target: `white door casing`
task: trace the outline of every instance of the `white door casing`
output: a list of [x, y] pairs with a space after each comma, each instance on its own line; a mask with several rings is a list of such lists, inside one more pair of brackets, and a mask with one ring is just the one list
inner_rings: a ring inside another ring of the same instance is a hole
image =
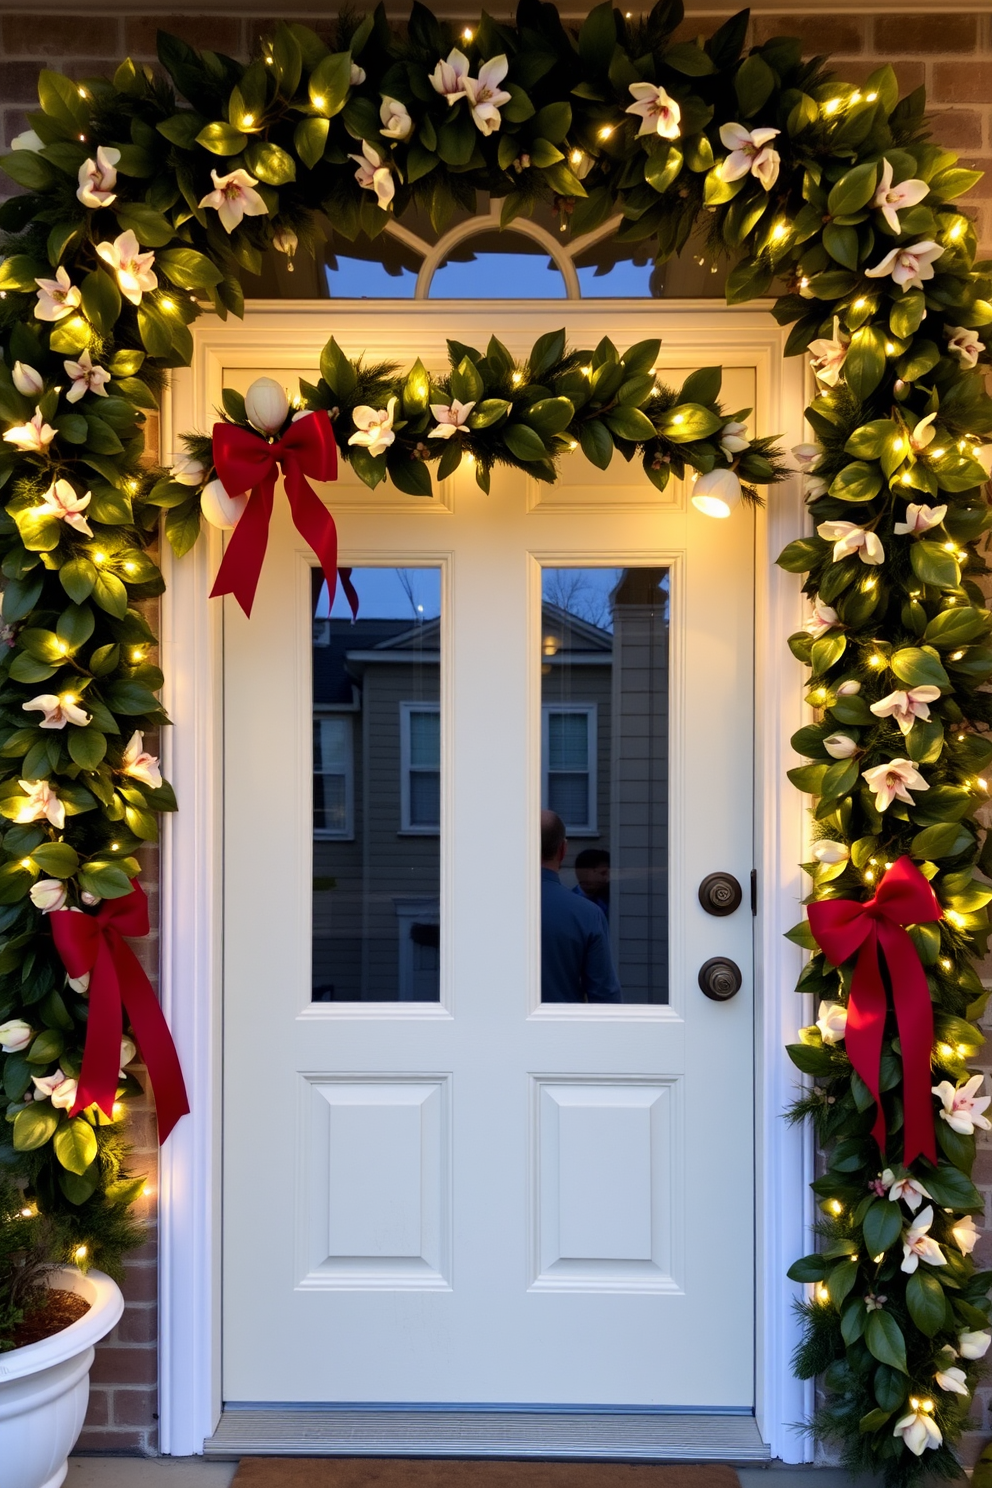
[[[790, 761], [782, 759], [781, 734], [786, 736], [799, 720], [798, 694], [783, 679], [781, 655], [775, 655], [769, 668], [764, 657], [772, 657], [766, 638], [772, 626], [776, 627], [775, 643], [796, 626], [798, 605], [767, 570], [768, 553], [796, 530], [795, 502], [775, 492], [776, 510], [771, 519], [760, 520], [758, 608], [759, 606], [758, 685], [771, 710], [759, 705], [759, 740], [763, 743], [758, 767], [759, 792], [766, 787], [764, 772], [774, 770], [775, 811], [758, 813], [759, 867], [771, 870], [781, 892], [761, 894], [762, 915], [759, 920], [759, 957], [766, 972], [762, 1016], [758, 1025], [759, 1185], [765, 1213], [759, 1216], [758, 1347], [759, 1347], [758, 1414], [777, 1454], [793, 1460], [798, 1455], [796, 1438], [788, 1436], [788, 1424], [802, 1413], [802, 1390], [788, 1376], [788, 1352], [791, 1345], [787, 1285], [781, 1281], [787, 1261], [803, 1242], [803, 1146], [781, 1126], [776, 1117], [791, 1082], [780, 1057], [780, 1042], [795, 1026], [794, 994], [789, 991], [796, 969], [796, 954], [788, 946], [783, 955], [776, 936], [797, 917], [788, 901], [799, 896], [793, 867], [799, 841], [799, 812], [782, 799], [778, 773]], [[208, 1317], [216, 1306], [216, 1210], [193, 1180], [189, 1152], [198, 1152], [201, 1181], [205, 1186], [216, 1162], [218, 1136], [208, 1117], [211, 1092], [216, 1092], [217, 1014], [191, 1016], [175, 996], [179, 975], [199, 974], [204, 997], [212, 980], [216, 989], [216, 969], [202, 944], [193, 945], [179, 928], [187, 924], [192, 905], [188, 869], [198, 859], [205, 893], [200, 899], [200, 915], [216, 914], [217, 844], [202, 838], [194, 845], [194, 820], [181, 814], [171, 835], [164, 921], [173, 936], [171, 1009], [184, 1053], [191, 1034], [199, 1051], [199, 1079], [194, 1075], [194, 1097], [199, 1093], [205, 1102], [186, 1126], [183, 1141], [166, 1149], [163, 1185], [164, 1280], [163, 1444], [169, 1451], [199, 1450], [198, 1440], [211, 1429], [217, 1413], [217, 1339], [213, 1329], [193, 1326], [178, 1299], [180, 1277], [196, 1278]], [[761, 431], [769, 424], [791, 427], [791, 437], [798, 437], [802, 379], [784, 376], [780, 358], [781, 336], [768, 319], [756, 312], [714, 310], [678, 305], [663, 308], [625, 302], [611, 305], [500, 306], [498, 324], [483, 306], [388, 307], [388, 352], [402, 358], [443, 346], [443, 335], [451, 327], [471, 341], [496, 324], [502, 338], [522, 352], [537, 332], [566, 319], [572, 344], [593, 344], [603, 333], [623, 347], [646, 334], [662, 334], [664, 342], [660, 363], [685, 369], [717, 360], [729, 368], [754, 368]], [[610, 1122], [626, 1123], [624, 1130], [643, 1142], [643, 1133], [665, 1126], [665, 1111], [672, 1104], [673, 1088], [651, 1075], [651, 1070], [671, 1066], [652, 1055], [644, 1069], [625, 1069], [620, 1057], [606, 1058], [606, 1068], [616, 1068], [626, 1077], [612, 1088], [600, 1069], [590, 1076], [590, 1060], [581, 1056], [590, 1010], [570, 1010], [563, 1019], [561, 1009], [540, 1009], [531, 973], [535, 966], [518, 966], [518, 980], [522, 988], [529, 983], [530, 1013], [524, 1007], [519, 1020], [544, 1044], [534, 1046], [524, 1061], [530, 1068], [530, 1196], [533, 1203], [531, 1270], [518, 1289], [520, 1296], [533, 1300], [535, 1291], [559, 1289], [572, 1296], [578, 1286], [590, 1293], [605, 1280], [555, 1273], [553, 1226], [562, 1216], [543, 1215], [541, 1186], [533, 1178], [548, 1161], [568, 1162], [568, 1126], [578, 1133], [605, 1106]], [[635, 562], [667, 557], [660, 539], [645, 543], [645, 530], [660, 531], [655, 524], [659, 502], [626, 480], [621, 498], [611, 505], [609, 554], [603, 540], [603, 515], [587, 509], [602, 506], [602, 491], [582, 471], [569, 472], [568, 483], [551, 491], [541, 486], [517, 526], [527, 541], [515, 540], [522, 560], [528, 550], [531, 556], [519, 565], [512, 600], [494, 591], [489, 601], [500, 602], [515, 629], [517, 666], [496, 655], [490, 658], [497, 675], [502, 660], [506, 685], [518, 688], [518, 703], [529, 712], [532, 745], [540, 726], [533, 716], [537, 696], [533, 673], [526, 681], [530, 697], [521, 699], [525, 668], [518, 662], [536, 652], [537, 560]], [[432, 1182], [439, 1194], [450, 1181], [449, 1138], [456, 1129], [457, 1079], [451, 1080], [452, 1059], [431, 1065], [423, 1053], [411, 1062], [422, 1073], [432, 1071], [431, 1078], [417, 1082], [408, 1071], [400, 1081], [396, 1060], [385, 1060], [389, 1080], [376, 1082], [383, 1069], [384, 1020], [401, 1029], [410, 1054], [410, 1036], [435, 1038], [458, 1027], [458, 1001], [451, 1003], [451, 988], [458, 988], [448, 965], [448, 997], [445, 1011], [413, 1009], [415, 1021], [398, 1020], [395, 1004], [383, 1020], [361, 1018], [361, 1038], [354, 1018], [337, 1008], [330, 1017], [325, 1007], [302, 1012], [308, 1052], [318, 1026], [329, 1031], [338, 1055], [324, 1062], [337, 1079], [304, 1082], [313, 1097], [313, 1084], [322, 1085], [317, 1098], [325, 1109], [350, 1103], [354, 1114], [380, 1101], [398, 1133], [415, 1108], [420, 1132], [431, 1129], [435, 1155]], [[265, 308], [253, 311], [244, 327], [209, 324], [198, 331], [197, 358], [192, 373], [179, 378], [173, 404], [173, 429], [203, 424], [206, 410], [218, 402], [221, 383], [246, 379], [251, 370], [289, 373], [315, 366], [316, 356], [331, 327], [331, 306]], [[211, 728], [217, 729], [210, 688], [220, 681], [217, 608], [204, 606], [206, 576], [216, 562], [216, 539], [212, 551], [170, 566], [171, 620], [163, 637], [173, 675], [182, 673], [174, 698], [169, 697], [176, 723], [182, 724], [196, 705]], [[359, 519], [342, 485], [329, 493], [338, 516], [345, 558], [353, 561], [410, 562], [413, 552], [424, 561], [442, 561], [450, 585], [457, 585], [459, 565], [443, 535], [452, 518], [441, 512], [409, 512], [409, 498], [399, 498], [388, 487], [370, 501], [364, 491], [360, 503], [381, 513], [390, 510], [391, 550], [369, 537], [375, 517]], [[466, 637], [450, 635], [451, 615], [458, 615], [457, 588], [454, 609], [447, 607], [449, 628], [448, 662], [454, 683], [446, 689], [448, 788], [457, 790], [460, 753], [450, 735], [452, 695], [464, 697], [466, 717], [484, 717], [485, 698], [480, 691], [478, 709], [467, 706], [473, 678], [466, 668]], [[185, 763], [188, 785], [196, 793], [184, 796], [195, 801], [200, 823], [216, 821], [216, 797], [210, 786], [218, 780], [217, 740], [206, 736], [186, 745], [188, 760], [177, 755], [172, 774]], [[365, 305], [333, 305], [333, 334], [350, 351], [361, 345], [376, 349], [376, 318]], [[286, 593], [285, 586], [269, 618], [275, 624], [298, 625], [297, 636], [306, 636], [308, 595], [305, 557], [297, 544], [289, 567], [296, 565], [295, 596]], [[420, 1256], [434, 1278], [426, 1276], [426, 1288], [451, 1286], [451, 1227], [441, 1202], [433, 1257]], [[743, 993], [734, 1004], [705, 1010], [715, 1019], [702, 1044], [716, 1069], [719, 1066], [715, 1045], [731, 1024], [727, 1014], [743, 1011], [749, 1028]], [[286, 896], [285, 913], [296, 914], [292, 936], [299, 956], [309, 957], [307, 895]], [[723, 1194], [706, 1213], [710, 1219], [739, 1226], [741, 1215], [734, 1211], [728, 1184], [733, 1182], [711, 1168], [711, 1186]], [[241, 1235], [245, 1235], [244, 1254], [257, 1256], [268, 1244], [257, 1219], [248, 1208], [236, 1223], [235, 1259]], [[302, 670], [283, 669], [286, 688], [294, 688], [298, 715], [305, 724], [308, 706], [308, 657], [301, 646]], [[648, 1017], [656, 1022], [652, 1034], [665, 1024], [678, 1024], [676, 995], [672, 1012], [659, 1019], [657, 1009], [622, 1008], [623, 1018], [610, 1021], [622, 1029], [621, 1040], [630, 1030], [628, 1020]], [[186, 634], [194, 613], [208, 633], [199, 655], [200, 666], [191, 668], [188, 654], [181, 661], [175, 650], [189, 642]], [[509, 782], [511, 798], [528, 812], [536, 800], [534, 770]], [[726, 1404], [750, 1400], [750, 1383], [719, 1381], [711, 1368], [708, 1377]], [[460, 831], [468, 838], [485, 829], [485, 820], [472, 821], [470, 810], [454, 820], [455, 852]], [[565, 1345], [558, 1366], [540, 1372], [543, 1379], [568, 1376], [568, 1325], [559, 1330]], [[455, 939], [458, 940], [458, 899], [452, 897], [453, 886], [448, 880], [446, 909], [442, 911]], [[307, 801], [299, 799], [294, 810], [288, 793], [281, 798], [280, 821], [295, 813], [298, 823], [307, 821]], [[504, 1390], [503, 1399], [549, 1399], [548, 1387]], [[299, 1010], [305, 997], [309, 966], [297, 967], [293, 1009]], [[340, 1055], [342, 1033], [359, 1039], [353, 1050], [354, 1069], [343, 1068]], [[286, 780], [295, 775], [308, 799], [308, 764], [305, 748], [300, 753], [300, 769], [286, 771]], [[618, 1382], [614, 1399], [631, 1402], [638, 1375], [636, 1367], [629, 1381]], [[570, 1249], [610, 1247], [609, 1237], [588, 1235], [576, 1246], [574, 1232]], [[521, 895], [530, 895], [531, 943], [535, 943], [536, 890], [521, 879]], [[706, 1403], [695, 1388], [693, 1399], [672, 1381], [671, 1402], [688, 1404]], [[726, 1309], [728, 1274], [714, 1273], [711, 1288]], [[715, 554], [721, 525], [692, 515], [705, 528], [711, 551]], [[501, 501], [498, 488], [490, 499], [466, 487], [466, 500], [487, 503], [490, 514]], [[678, 886], [685, 902], [692, 895], [701, 872], [690, 871]], [[459, 1394], [441, 1387], [430, 1399], [480, 1399], [479, 1391]], [[462, 907], [463, 934], [479, 939], [479, 917], [471, 930], [471, 908]], [[203, 1217], [195, 1239], [185, 1230], [181, 1217], [188, 1218], [198, 1208]], [[364, 1398], [412, 1398], [409, 1391], [378, 1390]], [[726, 1238], [739, 1253], [748, 1254], [749, 1236]], [[355, 1295], [368, 1300], [371, 1277], [358, 1278]], [[651, 1287], [635, 1276], [629, 1285], [649, 1301]], [[351, 1284], [337, 1276], [332, 1291], [338, 1303]], [[749, 762], [734, 787], [746, 794], [750, 787]], [[683, 1220], [691, 1252], [694, 1249], [693, 1218], [688, 1212]], [[659, 1277], [676, 1274], [654, 1258], [649, 1262]], [[287, 1385], [283, 1399], [306, 1399], [301, 1389]], [[567, 1382], [550, 1398], [577, 1398]], [[258, 1183], [249, 1163], [243, 1174], [244, 1184]], [[713, 1099], [722, 1106], [719, 1076], [714, 1077]], [[716, 863], [704, 852], [702, 871], [729, 863]], [[744, 1313], [750, 1310], [746, 1277], [743, 1283]], [[673, 928], [686, 919], [673, 905]], [[644, 1399], [656, 1399], [658, 1385], [648, 1386]], [[518, 1101], [520, 1123], [524, 1124], [527, 1101]], [[499, 1399], [495, 1389], [481, 1391], [481, 1399]], [[269, 563], [278, 561], [275, 531]], [[746, 879], [748, 863], [732, 865]], [[616, 1268], [611, 1268], [609, 1287], [616, 1289]], [[408, 1290], [413, 1295], [419, 1282], [410, 1276]], [[517, 823], [519, 833], [526, 833], [526, 815]], [[315, 1299], [303, 1289], [297, 1295], [309, 1303]], [[245, 624], [239, 615], [229, 618], [228, 625]], [[259, 607], [265, 604], [265, 579], [260, 590]], [[423, 1295], [412, 1297], [418, 1307], [428, 1301]], [[730, 1282], [741, 1296], [742, 1287], [737, 1277]], [[332, 1293], [318, 1283], [324, 1301]], [[527, 624], [535, 633], [528, 649]], [[517, 906], [524, 918], [528, 914], [525, 902]], [[458, 956], [449, 933], [449, 953]], [[251, 625], [262, 624], [259, 608]], [[721, 937], [719, 949], [733, 951]], [[565, 1132], [565, 1147], [554, 1153]], [[282, 1215], [282, 1226], [290, 1229], [288, 1216]], [[469, 321], [480, 329], [469, 335]], [[604, 1025], [597, 1027], [597, 1040], [602, 1038]], [[536, 770], [537, 750], [530, 751]], [[286, 531], [290, 548], [296, 539]]]

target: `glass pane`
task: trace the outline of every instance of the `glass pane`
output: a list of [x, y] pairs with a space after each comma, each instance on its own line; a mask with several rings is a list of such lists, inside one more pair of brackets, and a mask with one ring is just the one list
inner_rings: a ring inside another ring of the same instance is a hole
[[[440, 642], [440, 569], [355, 567], [351, 576], [360, 603], [356, 622], [339, 587], [331, 607], [321, 573], [314, 571], [313, 587], [314, 797], [312, 995], [315, 1001], [352, 1002], [435, 1001], [440, 997], [439, 958]], [[430, 768], [411, 769], [411, 743]]]
[[324, 267], [329, 295], [334, 298], [413, 298], [421, 259], [410, 247], [388, 232], [371, 241], [362, 239], [353, 243], [331, 231], [326, 248]]
[[545, 1002], [668, 1003], [668, 741], [669, 573], [662, 567], [544, 569], [541, 639], [542, 702], [547, 712], [541, 832], [542, 998]]
[[575, 259], [582, 297], [642, 298], [725, 298], [726, 280], [729, 264], [726, 260], [713, 261], [713, 248], [706, 248], [704, 236], [695, 235], [679, 253], [659, 264], [655, 264], [650, 243], [624, 243], [611, 234], [580, 252]]
[[430, 298], [562, 298], [566, 296], [565, 284], [560, 272], [540, 245], [519, 233], [494, 231], [481, 233], [451, 251], [435, 272], [428, 291]]

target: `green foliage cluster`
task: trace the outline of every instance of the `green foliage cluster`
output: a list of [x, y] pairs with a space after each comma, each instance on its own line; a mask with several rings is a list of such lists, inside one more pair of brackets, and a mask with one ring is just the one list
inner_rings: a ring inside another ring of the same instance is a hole
[[[946, 918], [911, 931], [935, 1001], [934, 1082], [965, 1083], [984, 995], [971, 963], [985, 941], [992, 857], [975, 822], [992, 758], [992, 621], [979, 584], [992, 406], [982, 387], [992, 315], [992, 265], [975, 263], [974, 225], [953, 203], [977, 178], [926, 137], [922, 89], [901, 101], [889, 66], [858, 88], [838, 82], [792, 38], [776, 38], [744, 54], [747, 13], [730, 19], [706, 43], [672, 42], [682, 6], [667, 0], [636, 21], [601, 3], [574, 34], [542, 0], [521, 0], [513, 26], [484, 19], [464, 36], [417, 4], [403, 30], [375, 14], [342, 20], [330, 47], [305, 26], [276, 24], [249, 66], [161, 37], [165, 80], [127, 61], [109, 82], [42, 73], [34, 142], [2, 162], [25, 192], [0, 208], [7, 257], [0, 267], [0, 422], [25, 432], [0, 453], [4, 639], [0, 665], [0, 901], [0, 1018], [28, 1021], [33, 1040], [2, 1059], [9, 1131], [0, 1155], [26, 1173], [40, 1208], [111, 1244], [127, 1222], [118, 1125], [90, 1112], [74, 1119], [28, 1094], [33, 1077], [79, 1069], [86, 990], [68, 987], [32, 889], [43, 876], [65, 883], [71, 904], [121, 894], [172, 793], [129, 774], [128, 734], [164, 724], [140, 601], [162, 590], [151, 549], [160, 515], [178, 552], [195, 541], [210, 443], [189, 438], [202, 469], [165, 473], [142, 466], [142, 423], [169, 369], [190, 361], [192, 323], [204, 307], [241, 314], [240, 274], [258, 271], [266, 248], [313, 247], [321, 211], [346, 235], [378, 235], [392, 214], [421, 208], [439, 229], [482, 190], [504, 200], [503, 223], [549, 200], [576, 234], [619, 214], [620, 241], [652, 240], [663, 260], [705, 222], [711, 251], [735, 256], [727, 296], [735, 304], [781, 289], [775, 309], [793, 355], [811, 350], [822, 386], [808, 413], [819, 444], [807, 487], [815, 534], [792, 542], [780, 559], [817, 603], [812, 622], [789, 643], [811, 672], [809, 699], [818, 716], [794, 741], [808, 761], [791, 779], [812, 798], [822, 846], [808, 865], [814, 896], [868, 897], [886, 863], [908, 853], [932, 881]], [[988, 1275], [973, 1268], [964, 1220], [982, 1207], [971, 1179], [975, 1137], [935, 1115], [941, 1161], [900, 1169], [901, 1071], [895, 1027], [887, 1027], [882, 1071], [888, 1152], [872, 1145], [873, 1105], [829, 1023], [803, 1030], [792, 1059], [813, 1081], [792, 1114], [812, 1120], [827, 1151], [820, 1247], [793, 1267], [793, 1279], [813, 1284], [797, 1368], [824, 1375], [828, 1395], [813, 1429], [840, 1438], [851, 1466], [883, 1469], [893, 1484], [954, 1472], [958, 1436], [971, 1390], [988, 1318]], [[604, 469], [617, 448], [661, 488], [671, 474], [733, 467], [748, 484], [776, 480], [782, 470], [767, 439], [728, 455], [715, 368], [696, 373], [678, 393], [655, 384], [656, 343], [574, 353], [552, 332], [518, 365], [495, 338], [484, 351], [452, 342], [445, 376], [350, 360], [331, 339], [303, 402], [333, 414], [340, 447], [364, 480], [423, 494], [467, 452], [483, 487], [500, 461], [553, 480], [556, 458], [574, 445]], [[915, 1213], [891, 1182], [910, 1177], [925, 1189], [936, 1253], [903, 1271], [904, 1244]], [[812, 952], [799, 991], [843, 1006], [852, 968], [827, 966], [803, 924], [792, 937]], [[40, 689], [78, 700], [91, 721], [44, 730], [24, 707]], [[361, 407], [389, 408], [394, 440], [380, 455], [350, 443]], [[904, 760], [927, 786], [877, 801], [863, 773]], [[457, 435], [432, 441], [432, 403], [474, 405]], [[921, 687], [929, 709], [903, 721], [871, 705]], [[926, 1441], [899, 1426], [918, 1410], [931, 1422]], [[78, 508], [51, 508], [57, 479]], [[244, 424], [244, 405], [229, 391], [225, 415]], [[84, 357], [102, 371], [99, 388], [79, 370]], [[35, 816], [45, 781], [57, 805]]]

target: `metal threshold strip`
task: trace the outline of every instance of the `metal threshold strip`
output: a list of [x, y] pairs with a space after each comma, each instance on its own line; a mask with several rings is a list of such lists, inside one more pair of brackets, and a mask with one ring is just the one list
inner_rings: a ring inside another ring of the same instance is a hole
[[328, 1406], [263, 1406], [227, 1405], [214, 1434], [203, 1443], [206, 1458], [231, 1458], [256, 1455], [307, 1456], [366, 1456], [555, 1458], [579, 1460], [636, 1460], [666, 1462], [765, 1462], [770, 1456], [751, 1414], [618, 1410], [399, 1408]]

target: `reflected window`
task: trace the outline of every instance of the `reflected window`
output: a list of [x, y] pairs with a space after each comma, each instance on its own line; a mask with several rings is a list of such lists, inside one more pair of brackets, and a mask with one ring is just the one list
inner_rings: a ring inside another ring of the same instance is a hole
[[313, 581], [313, 1000], [335, 1002], [439, 1001], [440, 993], [440, 811], [441, 787], [440, 688], [440, 570], [362, 567], [351, 570], [360, 608], [355, 622], [340, 587], [330, 608], [322, 575], [315, 570]]
[[538, 243], [519, 233], [493, 230], [478, 235], [452, 249], [433, 274], [429, 290], [430, 298], [565, 298], [566, 290], [561, 272]]
[[663, 1004], [668, 1002], [669, 576], [665, 567], [631, 568], [546, 568], [543, 572], [541, 655], [542, 691], [542, 810], [541, 835], [542, 1001]]
[[352, 243], [332, 231], [325, 252], [324, 270], [330, 298], [413, 298], [421, 260], [408, 246], [389, 233], [383, 233], [374, 240], [360, 239]]

